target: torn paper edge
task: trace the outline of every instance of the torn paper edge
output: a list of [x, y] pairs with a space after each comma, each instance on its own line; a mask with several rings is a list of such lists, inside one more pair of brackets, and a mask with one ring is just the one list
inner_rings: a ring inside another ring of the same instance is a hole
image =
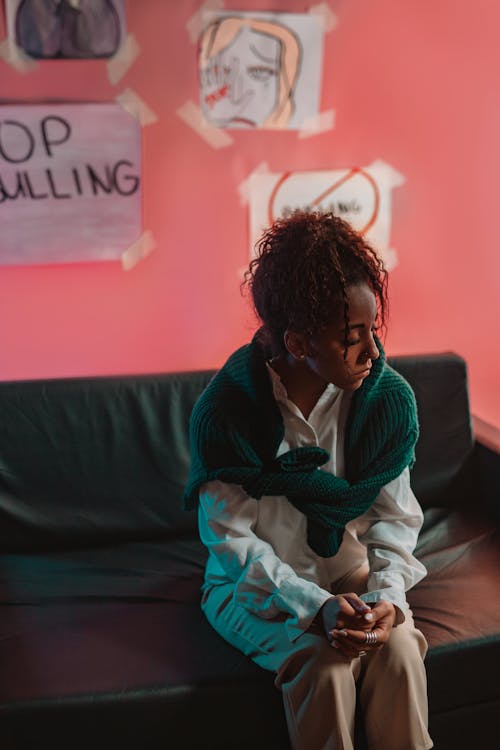
[[141, 49], [134, 35], [130, 32], [123, 41], [115, 55], [106, 64], [108, 79], [112, 85], [116, 85], [123, 77], [136, 60], [141, 51]]
[[[189, 19], [186, 24], [186, 29], [189, 35], [191, 43], [196, 43], [200, 36], [202, 30], [203, 18], [204, 14], [210, 11], [216, 11], [224, 9], [224, 0], [206, 0], [195, 13]], [[205, 17], [203, 22], [207, 23], [207, 17]]]
[[387, 248], [380, 252], [380, 254], [385, 270], [388, 272], [392, 271], [399, 264], [399, 260], [397, 251], [393, 248]]
[[305, 119], [298, 133], [298, 137], [301, 139], [310, 137], [333, 129], [335, 122], [335, 110], [331, 109]]
[[244, 206], [248, 204], [250, 200], [250, 187], [252, 179], [255, 175], [268, 173], [270, 171], [267, 162], [261, 162], [237, 187], [240, 199], [240, 205]]
[[374, 169], [386, 172], [386, 175], [391, 187], [394, 188], [402, 186], [406, 181], [406, 177], [389, 164], [381, 159], [377, 159], [369, 165], [369, 169]]
[[6, 37], [0, 44], [0, 58], [12, 67], [18, 72], [23, 73], [30, 73], [38, 67], [38, 63], [34, 59], [30, 57], [18, 46], [16, 44], [12, 38]]
[[127, 88], [120, 94], [115, 97], [115, 101], [118, 103], [133, 116], [137, 118], [142, 126], [146, 126], [154, 123], [158, 121], [158, 117], [154, 111], [142, 100], [136, 92], [129, 88]]
[[122, 253], [121, 258], [122, 268], [124, 271], [128, 271], [134, 267], [139, 262], [148, 256], [157, 247], [153, 234], [150, 230], [146, 230], [139, 238], [136, 242], [133, 243]]
[[175, 113], [204, 140], [215, 149], [223, 148], [232, 145], [234, 142], [232, 137], [224, 130], [213, 126], [207, 123], [203, 116], [200, 108], [192, 101], [188, 99]]
[[308, 13], [316, 18], [321, 24], [325, 33], [328, 33], [335, 29], [338, 25], [338, 19], [337, 17], [327, 2], [323, 2], [310, 7]]

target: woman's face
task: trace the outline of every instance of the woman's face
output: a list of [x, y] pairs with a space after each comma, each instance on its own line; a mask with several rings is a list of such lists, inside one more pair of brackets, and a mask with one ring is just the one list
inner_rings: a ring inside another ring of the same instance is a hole
[[274, 112], [279, 100], [280, 70], [280, 41], [271, 35], [258, 32], [248, 27], [243, 27], [231, 42], [216, 55], [210, 58], [206, 66], [201, 72], [201, 101], [203, 113], [208, 120], [220, 127], [259, 127]]
[[353, 391], [360, 387], [364, 380], [370, 373], [372, 361], [379, 357], [379, 351], [374, 340], [375, 322], [377, 314], [376, 296], [366, 283], [347, 287], [350, 326], [347, 339], [347, 352], [345, 358], [345, 325], [342, 318], [331, 323], [319, 334], [305, 341], [305, 362], [312, 374], [326, 383], [331, 383], [347, 391]]

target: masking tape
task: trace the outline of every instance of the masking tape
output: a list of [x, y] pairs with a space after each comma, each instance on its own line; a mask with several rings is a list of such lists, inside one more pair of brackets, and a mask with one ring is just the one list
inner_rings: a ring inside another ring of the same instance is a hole
[[27, 73], [31, 72], [38, 67], [38, 63], [32, 58], [27, 55], [21, 48], [17, 46], [13, 39], [9, 37], [0, 42], [0, 58], [20, 73]]
[[387, 271], [391, 271], [397, 266], [399, 261], [397, 251], [393, 248], [385, 248], [380, 254], [382, 257], [384, 267]]
[[333, 129], [335, 120], [335, 110], [327, 110], [317, 115], [307, 118], [303, 121], [302, 126], [298, 133], [298, 137], [301, 139], [322, 133]]
[[337, 17], [330, 7], [326, 1], [310, 7], [308, 13], [316, 17], [323, 27], [324, 32], [327, 33], [331, 31], [337, 27], [338, 23]]
[[186, 28], [188, 32], [191, 42], [193, 43], [197, 42], [203, 27], [203, 22], [207, 23], [207, 17], [203, 18], [207, 11], [214, 11], [224, 9], [224, 0], [205, 0], [196, 13], [190, 18], [186, 24]]
[[376, 169], [379, 171], [384, 171], [385, 173], [384, 177], [389, 184], [391, 188], [401, 187], [406, 181], [406, 177], [386, 162], [380, 159], [371, 163], [368, 169]]
[[206, 122], [199, 107], [189, 99], [183, 106], [176, 111], [177, 115], [210, 145], [215, 149], [223, 148], [233, 144], [233, 138], [224, 130], [215, 127]]
[[107, 68], [108, 80], [112, 85], [116, 85], [122, 78], [135, 61], [141, 51], [138, 43], [134, 35], [129, 33], [114, 56], [107, 63]]
[[156, 247], [156, 242], [151, 231], [147, 230], [142, 234], [140, 238], [126, 249], [121, 256], [122, 268], [125, 271], [132, 269], [137, 263], [149, 255]]
[[128, 112], [139, 120], [141, 126], [146, 126], [154, 123], [158, 121], [158, 116], [132, 89], [128, 88], [114, 98]]
[[243, 206], [247, 205], [250, 199], [250, 187], [251, 181], [254, 175], [266, 173], [270, 172], [267, 162], [262, 162], [238, 185], [237, 189], [240, 197], [240, 204]]

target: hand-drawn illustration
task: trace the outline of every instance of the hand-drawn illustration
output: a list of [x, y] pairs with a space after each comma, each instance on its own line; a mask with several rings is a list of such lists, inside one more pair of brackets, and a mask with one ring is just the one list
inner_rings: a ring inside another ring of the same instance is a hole
[[255, 244], [263, 229], [278, 218], [287, 216], [297, 209], [330, 211], [346, 220], [357, 230], [366, 236], [380, 255], [388, 270], [396, 266], [397, 258], [395, 251], [389, 247], [391, 218], [391, 190], [404, 182], [404, 178], [389, 165], [379, 160], [367, 167], [338, 170], [328, 170], [305, 172], [290, 172], [282, 174], [256, 173], [249, 179], [251, 243], [251, 256], [254, 251]]
[[206, 121], [221, 128], [299, 128], [304, 119], [318, 113], [322, 44], [322, 30], [317, 20], [307, 14], [261, 14], [257, 17], [247, 14], [212, 14], [199, 39], [199, 69], [201, 108]]
[[43, 59], [64, 58], [103, 58], [110, 57], [116, 53], [125, 34], [125, 19], [124, 0], [6, 0], [7, 18], [9, 34], [20, 48], [31, 57]]

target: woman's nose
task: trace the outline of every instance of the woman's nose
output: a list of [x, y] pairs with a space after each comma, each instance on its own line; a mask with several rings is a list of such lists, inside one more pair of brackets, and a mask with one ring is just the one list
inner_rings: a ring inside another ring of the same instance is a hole
[[363, 355], [365, 361], [378, 359], [380, 355], [378, 348], [373, 338], [372, 338], [367, 347]]
[[374, 360], [379, 358], [380, 354], [380, 353], [376, 344], [374, 340], [372, 340], [370, 350], [370, 359]]

